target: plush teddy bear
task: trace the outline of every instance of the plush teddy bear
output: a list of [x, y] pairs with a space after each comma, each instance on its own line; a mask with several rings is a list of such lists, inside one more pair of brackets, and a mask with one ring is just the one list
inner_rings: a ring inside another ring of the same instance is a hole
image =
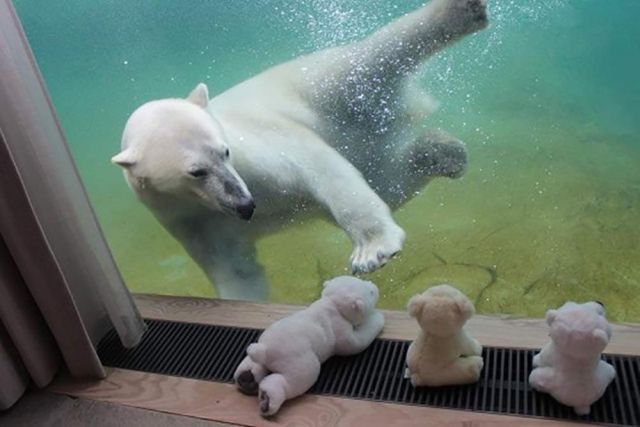
[[247, 355], [238, 367], [234, 375], [234, 380], [241, 391], [250, 394], [258, 392], [260, 413], [264, 416], [274, 415], [285, 401], [304, 393], [315, 383], [320, 372], [321, 364], [333, 355], [353, 355], [366, 349], [381, 331], [384, 325], [384, 316], [374, 308], [379, 296], [377, 287], [371, 282], [363, 281], [353, 277], [343, 276], [325, 282], [321, 298], [305, 309], [275, 322], [263, 332], [257, 343], [248, 346]]
[[590, 411], [590, 406], [602, 396], [616, 374], [614, 367], [600, 359], [601, 354], [609, 342], [611, 335], [611, 328], [606, 319], [603, 305], [596, 302], [581, 304], [569, 301], [557, 310], [549, 310], [545, 316], [550, 329], [550, 340], [533, 359], [534, 368], [528, 380], [534, 389], [549, 394], [558, 401], [574, 408], [577, 415], [587, 415]]
[[469, 336], [463, 328], [464, 324], [474, 313], [474, 307], [471, 301], [459, 290], [449, 285], [444, 284], [430, 288], [420, 295], [411, 298], [408, 305], [409, 314], [416, 318], [422, 330], [415, 341], [410, 345], [407, 356], [407, 367], [404, 378], [410, 378], [412, 386], [432, 386], [457, 385], [477, 382], [483, 367], [482, 348], [478, 341]]

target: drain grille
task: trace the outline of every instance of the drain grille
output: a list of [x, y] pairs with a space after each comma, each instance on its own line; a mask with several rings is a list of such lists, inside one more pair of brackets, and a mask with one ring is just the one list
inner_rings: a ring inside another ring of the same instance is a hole
[[[616, 368], [618, 375], [603, 397], [593, 405], [591, 415], [584, 417], [575, 416], [572, 409], [557, 403], [550, 396], [533, 391], [527, 381], [535, 351], [497, 348], [484, 348], [485, 367], [478, 383], [466, 386], [414, 389], [403, 377], [405, 357], [409, 341], [377, 340], [362, 354], [351, 357], [335, 357], [324, 363], [319, 379], [308, 393], [409, 404], [527, 416], [538, 416], [590, 422], [634, 426], [640, 423], [640, 358], [612, 355], [608, 355], [604, 358]], [[127, 350], [122, 347], [115, 331], [109, 332], [101, 341], [98, 350], [102, 362], [107, 366], [161, 374], [230, 383], [236, 367], [242, 359], [248, 344], [257, 340], [261, 330], [164, 321], [146, 320], [149, 327], [138, 347]]]

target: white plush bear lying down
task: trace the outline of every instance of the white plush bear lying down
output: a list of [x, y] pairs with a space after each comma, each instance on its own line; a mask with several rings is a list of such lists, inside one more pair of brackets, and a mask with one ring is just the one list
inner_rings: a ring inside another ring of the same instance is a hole
[[201, 83], [188, 98], [151, 101], [133, 112], [123, 132], [122, 151], [111, 160], [124, 169], [129, 186], [168, 231], [179, 241], [215, 285], [219, 298], [264, 300], [268, 294], [267, 282], [255, 256], [255, 239], [293, 222], [298, 215], [329, 215], [348, 234], [353, 246], [350, 266], [355, 274], [377, 270], [402, 249], [405, 234], [393, 219], [390, 211], [410, 199], [434, 177], [459, 178], [466, 168], [466, 151], [460, 140], [439, 130], [422, 128], [425, 118], [433, 109], [433, 102], [410, 78], [422, 62], [438, 51], [487, 25], [485, 0], [433, 0], [412, 13], [403, 16], [363, 40], [307, 55], [272, 68], [210, 99], [206, 86]]
[[546, 317], [550, 328], [551, 339], [533, 359], [534, 370], [530, 373], [529, 382], [538, 391], [548, 393], [561, 403], [573, 407], [578, 415], [590, 414], [590, 406], [602, 396], [616, 374], [614, 367], [601, 359], [601, 354], [609, 342], [611, 335], [611, 328], [606, 319], [604, 308], [600, 303], [592, 302], [581, 304], [569, 301], [557, 310], [549, 310]]
[[352, 355], [360, 352], [367, 348], [381, 331], [384, 325], [384, 316], [374, 308], [378, 298], [378, 289], [374, 284], [351, 277], [337, 277], [325, 283], [321, 298], [305, 309], [274, 323], [264, 331], [256, 344], [251, 344], [247, 350], [248, 355], [237, 368], [234, 378], [239, 388], [246, 393], [253, 394], [258, 390], [260, 410], [264, 416], [274, 415], [285, 401], [305, 393], [316, 381], [320, 372], [321, 364], [333, 355]]

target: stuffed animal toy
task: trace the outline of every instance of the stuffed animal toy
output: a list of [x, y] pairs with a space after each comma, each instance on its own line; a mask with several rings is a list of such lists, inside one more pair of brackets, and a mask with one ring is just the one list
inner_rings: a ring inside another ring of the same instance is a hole
[[407, 356], [407, 367], [404, 378], [409, 378], [413, 386], [432, 386], [457, 385], [477, 382], [483, 367], [482, 348], [478, 341], [469, 336], [463, 328], [464, 324], [474, 313], [474, 307], [471, 301], [459, 290], [449, 285], [443, 284], [429, 289], [420, 295], [412, 297], [408, 305], [409, 314], [417, 320], [422, 330], [415, 341], [410, 345]]
[[533, 359], [534, 370], [530, 374], [529, 381], [534, 389], [549, 394], [558, 401], [574, 408], [577, 415], [587, 415], [590, 411], [590, 406], [602, 396], [616, 374], [614, 367], [600, 359], [601, 355], [611, 337], [611, 328], [606, 319], [603, 305], [596, 302], [581, 304], [569, 301], [557, 310], [549, 310], [545, 316], [550, 329], [550, 340]]
[[279, 410], [284, 401], [305, 393], [316, 381], [320, 372], [321, 364], [333, 355], [353, 355], [365, 350], [382, 330], [384, 325], [384, 316], [375, 309], [379, 293], [375, 284], [352, 277], [344, 276], [325, 282], [321, 298], [305, 309], [275, 322], [263, 332], [257, 343], [249, 345], [246, 357], [238, 367], [234, 375], [235, 381], [240, 390], [248, 394], [258, 394], [260, 412], [264, 416], [272, 416]]

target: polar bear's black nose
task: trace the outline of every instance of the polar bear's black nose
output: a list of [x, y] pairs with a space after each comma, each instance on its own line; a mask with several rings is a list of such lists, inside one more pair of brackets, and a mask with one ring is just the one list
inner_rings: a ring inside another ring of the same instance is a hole
[[255, 204], [253, 200], [251, 200], [247, 203], [243, 204], [237, 206], [236, 210], [239, 216], [244, 220], [250, 220], [254, 212], [255, 208]]

